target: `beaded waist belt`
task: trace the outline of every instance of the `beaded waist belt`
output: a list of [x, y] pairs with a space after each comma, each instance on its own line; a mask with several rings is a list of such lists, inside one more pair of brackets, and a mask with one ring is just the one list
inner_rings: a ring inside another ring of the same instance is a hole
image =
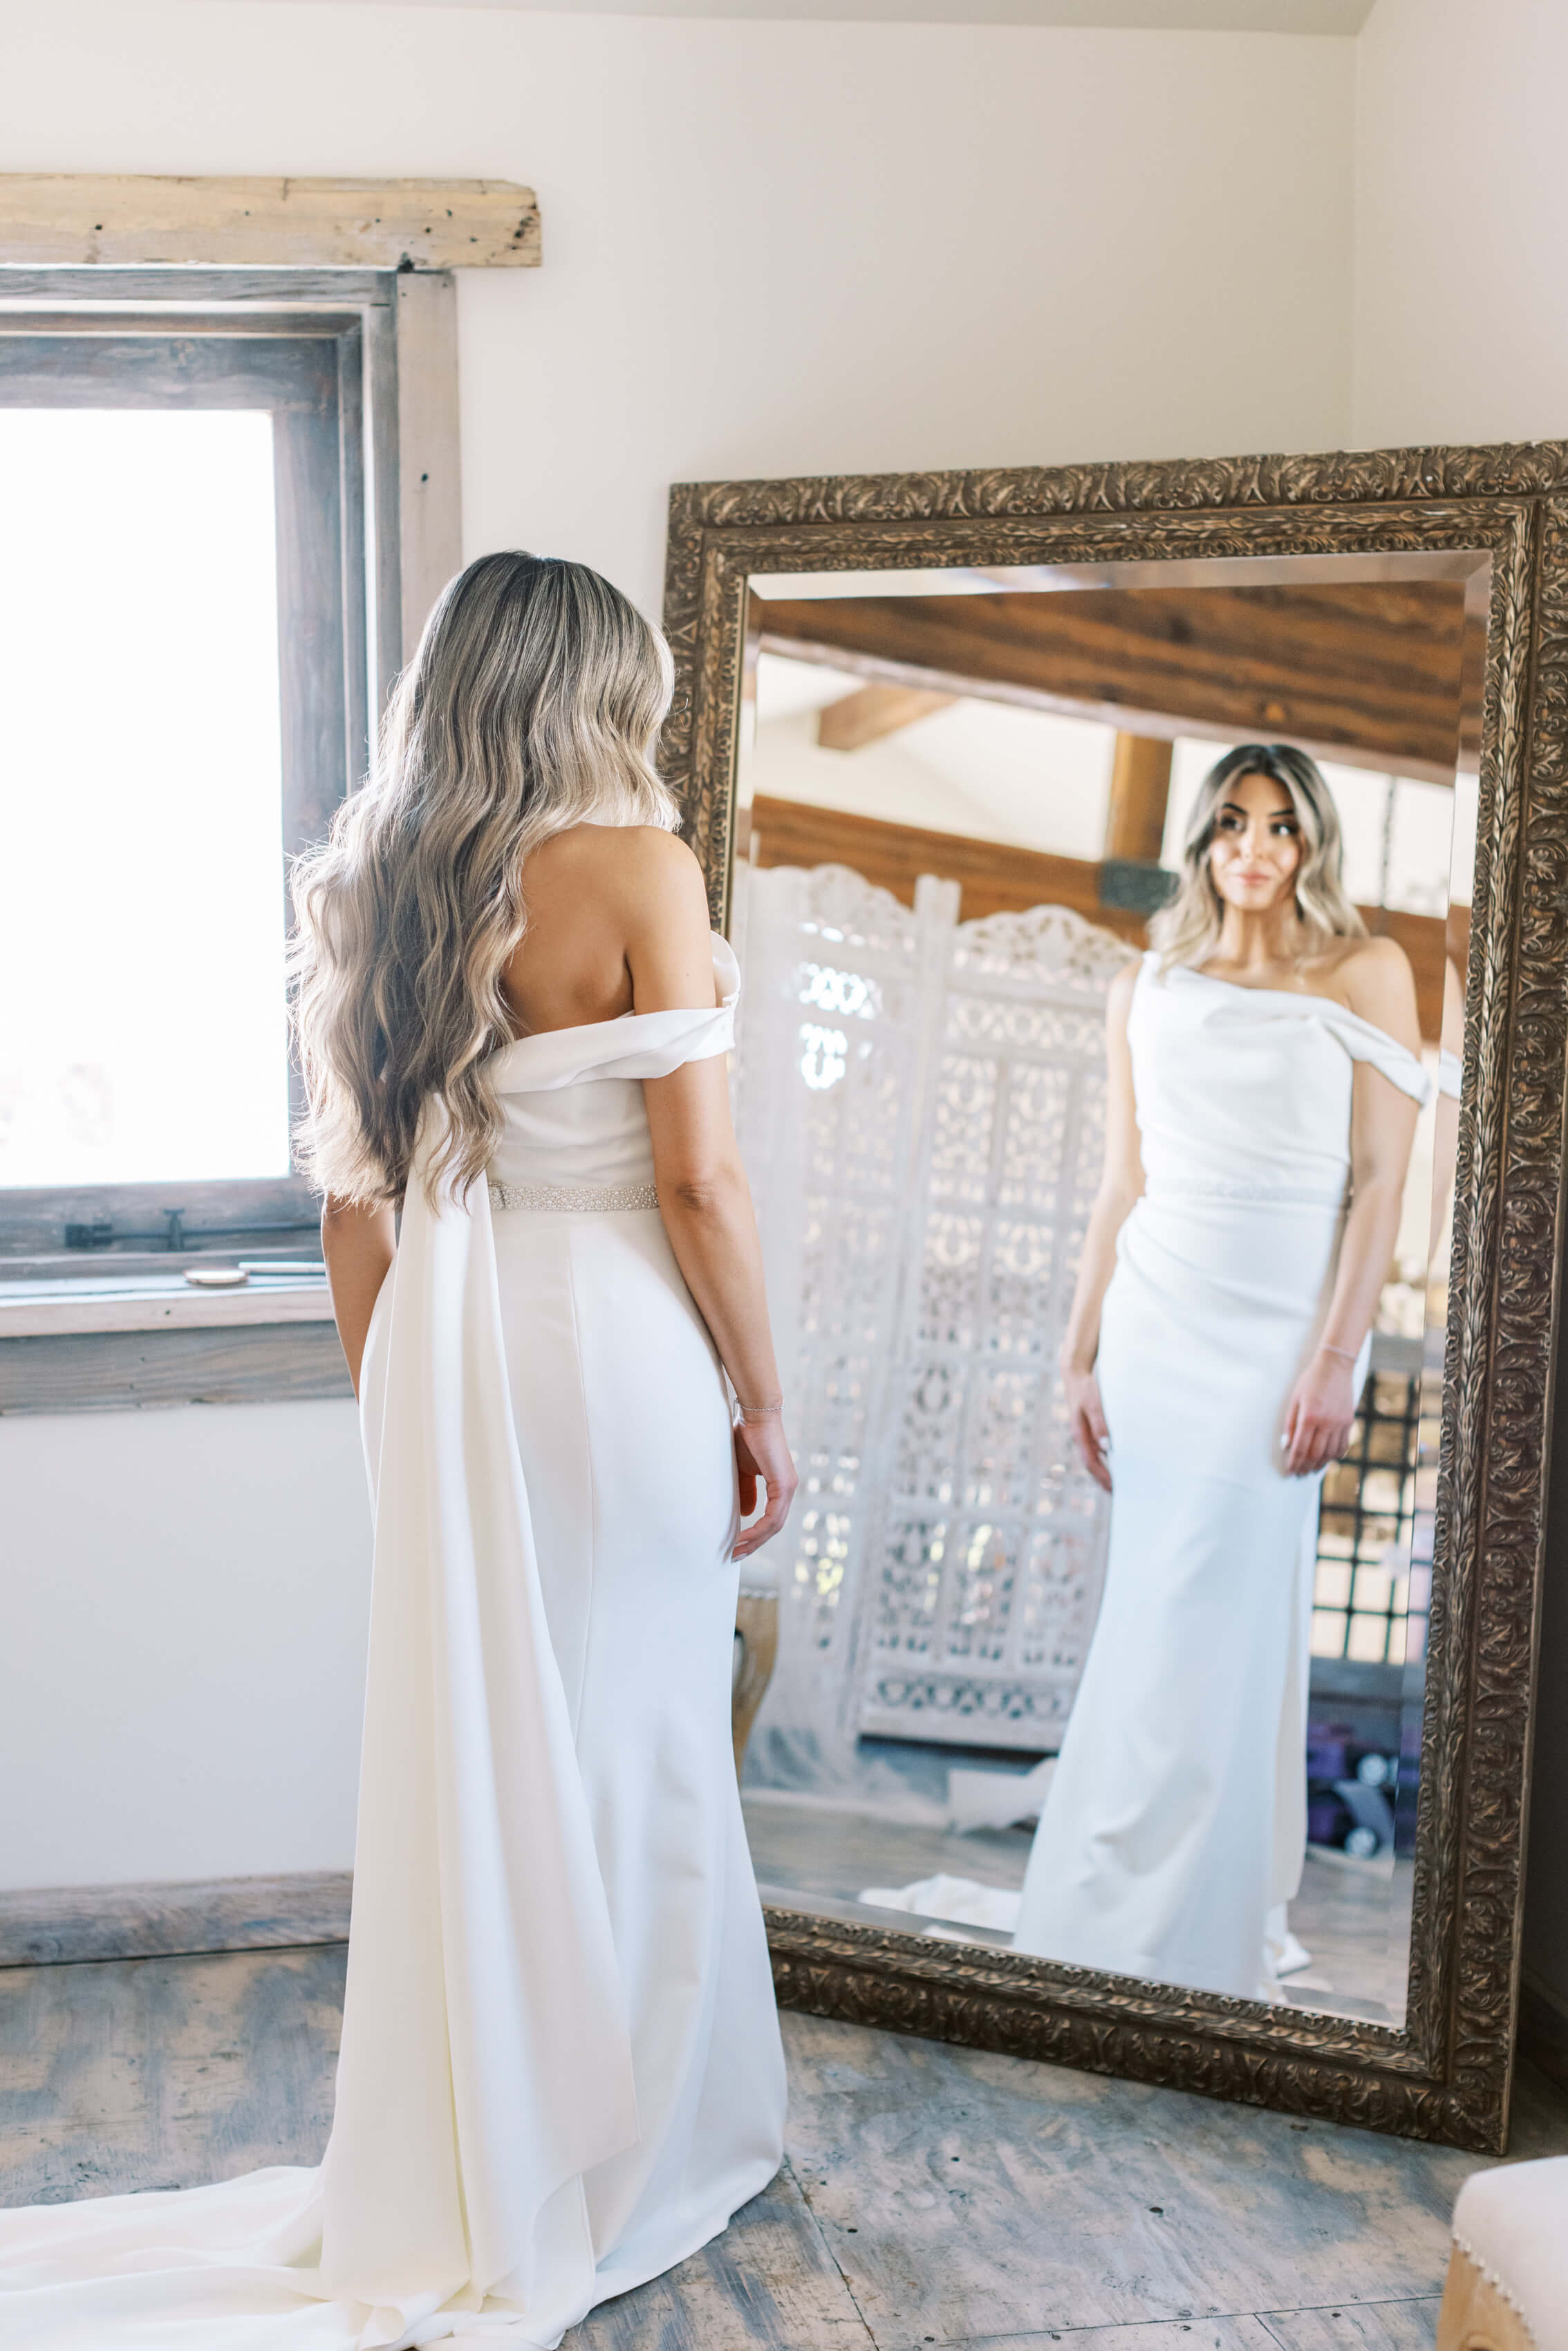
[[658, 1204], [655, 1185], [651, 1181], [612, 1185], [509, 1184], [490, 1180], [487, 1186], [492, 1206], [497, 1208], [588, 1212], [628, 1211], [655, 1208]]

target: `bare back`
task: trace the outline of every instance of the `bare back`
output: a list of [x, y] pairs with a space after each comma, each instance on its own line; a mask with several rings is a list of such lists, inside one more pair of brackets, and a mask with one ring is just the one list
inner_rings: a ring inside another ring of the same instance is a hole
[[528, 920], [525, 937], [503, 973], [502, 987], [520, 1033], [534, 1033], [613, 1019], [627, 1012], [706, 1007], [716, 1002], [708, 914], [701, 870], [692, 852], [674, 835], [653, 827], [583, 823], [552, 837], [529, 856], [522, 882]]

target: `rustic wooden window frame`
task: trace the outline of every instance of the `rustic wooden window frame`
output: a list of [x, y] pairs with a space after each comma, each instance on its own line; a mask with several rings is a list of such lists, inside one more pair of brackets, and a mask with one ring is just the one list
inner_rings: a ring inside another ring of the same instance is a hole
[[677, 680], [662, 756], [722, 922], [731, 871], [748, 578], [765, 574], [1114, 564], [1440, 550], [1490, 558], [1490, 603], [1481, 703], [1479, 824], [1471, 919], [1433, 1593], [1423, 1723], [1408, 2005], [1402, 2027], [1233, 1999], [775, 1907], [767, 1917], [780, 2001], [810, 2011], [1490, 2152], [1506, 2147], [1519, 2002], [1524, 1843], [1561, 1298], [1568, 1027], [1568, 444], [684, 485], [671, 495], [664, 615]]
[[[278, 416], [279, 602], [308, 626], [283, 630], [286, 664], [285, 850], [291, 852], [323, 831], [337, 803], [363, 776], [371, 726], [435, 593], [461, 559], [454, 280], [449, 273], [337, 268], [110, 267], [0, 266], [0, 384], [30, 384], [61, 404], [98, 405], [92, 388], [78, 381], [48, 384], [68, 351], [114, 350], [127, 405], [266, 404]], [[270, 1179], [52, 1187], [0, 1194], [0, 1274], [74, 1276], [166, 1266], [168, 1253], [141, 1246], [65, 1250], [64, 1226], [107, 1217], [121, 1231], [158, 1231], [172, 1207], [181, 1207], [197, 1249], [204, 1228], [223, 1228], [228, 1247], [284, 1242], [313, 1224], [314, 1197], [299, 1175]], [[286, 347], [329, 351], [314, 373], [333, 378], [331, 402], [302, 402], [279, 372]], [[310, 541], [324, 496], [337, 503], [337, 553]], [[326, 659], [302, 660], [299, 645], [327, 636]], [[261, 398], [250, 397], [238, 379], [248, 373]], [[237, 371], [227, 354], [249, 354]]]
[[[58, 319], [40, 327], [0, 326], [0, 406], [134, 410], [244, 409], [267, 412], [274, 426], [282, 736], [282, 836], [277, 920], [286, 926], [286, 861], [321, 835], [365, 758], [367, 688], [365, 570], [350, 551], [362, 536], [363, 469], [359, 413], [363, 369], [360, 321], [355, 314], [276, 312], [262, 328], [173, 328], [149, 313], [81, 330]], [[12, 1256], [69, 1250], [72, 1226], [152, 1233], [163, 1217], [178, 1212], [196, 1235], [246, 1226], [253, 1243], [281, 1224], [285, 1245], [300, 1246], [297, 1231], [311, 1223], [309, 1188], [298, 1175], [273, 1178], [97, 1184], [0, 1193], [0, 1245]], [[298, 1074], [289, 1069], [290, 1119], [299, 1109]], [[221, 972], [204, 984], [222, 988]]]

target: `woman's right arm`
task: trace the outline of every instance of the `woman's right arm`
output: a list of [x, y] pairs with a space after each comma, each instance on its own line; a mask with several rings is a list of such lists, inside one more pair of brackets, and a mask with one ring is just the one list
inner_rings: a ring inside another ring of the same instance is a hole
[[[716, 1056], [685, 1064], [667, 1076], [643, 1081], [659, 1207], [674, 1255], [733, 1386], [743, 1417], [735, 1437], [742, 1517], [755, 1510], [758, 1478], [766, 1487], [767, 1509], [738, 1535], [733, 1556], [743, 1559], [782, 1528], [799, 1481], [782, 1426], [780, 1384], [767, 1309], [760, 1246], [749, 1189], [731, 1123], [726, 1060]], [[712, 937], [702, 872], [691, 852], [669, 835], [657, 835], [641, 847], [642, 886], [628, 911], [626, 956], [636, 1012], [691, 1007], [713, 1001]]]
[[371, 1316], [380, 1290], [395, 1257], [395, 1218], [391, 1205], [369, 1207], [337, 1201], [329, 1196], [322, 1202], [321, 1243], [335, 1319], [357, 1399], [359, 1395], [363, 1355]]
[[1106, 1456], [1108, 1435], [1094, 1366], [1098, 1350], [1101, 1310], [1113, 1271], [1119, 1230], [1145, 1188], [1127, 1027], [1137, 964], [1119, 973], [1109, 992], [1106, 1017], [1107, 1087], [1105, 1147], [1101, 1181], [1085, 1230], [1077, 1280], [1060, 1355], [1071, 1431], [1086, 1469], [1104, 1490], [1111, 1491], [1112, 1477]]
[[731, 1127], [724, 1058], [687, 1063], [666, 1078], [644, 1081], [660, 1212], [674, 1255], [734, 1388], [742, 1416], [736, 1441], [742, 1517], [755, 1510], [758, 1477], [766, 1487], [767, 1510], [737, 1537], [733, 1556], [743, 1559], [782, 1529], [799, 1480], [782, 1426], [780, 1383], [767, 1310], [760, 1245], [749, 1190]]

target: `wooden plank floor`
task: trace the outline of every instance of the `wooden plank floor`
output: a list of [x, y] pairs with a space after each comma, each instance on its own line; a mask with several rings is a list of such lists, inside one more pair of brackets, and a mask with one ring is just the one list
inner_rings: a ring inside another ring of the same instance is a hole
[[[1475, 2157], [791, 2014], [783, 2020], [792, 2082], [788, 2163], [718, 2241], [670, 2275], [595, 2313], [564, 2351], [1040, 2351], [1063, 2336], [1083, 2351], [1430, 2351], [1447, 2251], [1447, 2216]], [[316, 2160], [327, 2137], [344, 1964], [341, 1947], [0, 1970], [0, 2201], [14, 2203], [201, 2182], [272, 2162]], [[1527, 2073], [1516, 2109], [1513, 2157], [1568, 2151], [1568, 2098]]]

